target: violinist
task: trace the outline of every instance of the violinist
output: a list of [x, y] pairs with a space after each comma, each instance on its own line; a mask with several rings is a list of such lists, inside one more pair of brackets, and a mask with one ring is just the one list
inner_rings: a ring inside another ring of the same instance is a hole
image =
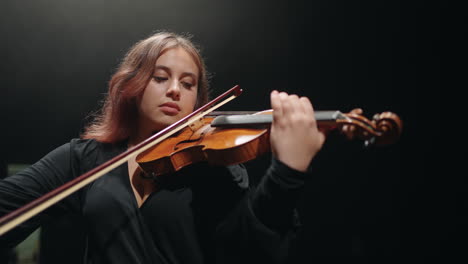
[[[294, 206], [307, 178], [311, 176], [308, 168], [325, 141], [325, 135], [317, 127], [312, 105], [308, 98], [272, 90], [270, 99], [273, 115], [270, 136], [272, 161], [256, 186], [249, 185], [249, 176], [243, 165], [211, 166], [204, 162], [193, 164], [171, 174], [154, 177], [142, 171], [134, 158], [130, 160], [44, 211], [17, 226], [0, 237], [0, 248], [14, 247], [47, 220], [64, 214], [75, 213], [85, 225], [87, 241], [84, 263], [172, 263], [283, 263], [287, 258], [291, 244], [296, 235], [299, 219]], [[73, 139], [52, 151], [27, 169], [0, 181], [0, 217], [22, 206], [107, 161], [184, 117], [209, 101], [207, 74], [202, 56], [189, 37], [170, 32], [158, 32], [136, 43], [128, 52], [110, 81], [106, 99], [100, 112], [86, 128], [81, 138]]]

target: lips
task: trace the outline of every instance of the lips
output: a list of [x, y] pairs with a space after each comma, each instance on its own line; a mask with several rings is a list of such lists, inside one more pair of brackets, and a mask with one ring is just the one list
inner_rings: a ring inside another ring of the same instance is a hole
[[166, 114], [169, 115], [175, 115], [179, 113], [180, 112], [180, 108], [176, 103], [169, 102], [159, 105], [160, 110]]

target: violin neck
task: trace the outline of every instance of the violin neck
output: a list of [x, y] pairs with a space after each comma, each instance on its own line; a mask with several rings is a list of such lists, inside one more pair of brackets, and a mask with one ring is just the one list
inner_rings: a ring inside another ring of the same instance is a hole
[[[273, 114], [241, 114], [239, 115], [220, 115], [215, 118], [211, 123], [211, 127], [241, 127], [262, 128], [269, 127], [273, 120]], [[344, 114], [339, 111], [335, 110], [331, 110], [329, 111], [315, 111], [314, 115], [317, 122], [318, 122], [319, 126], [323, 125], [327, 126], [336, 124], [336, 120], [340, 120], [348, 118]]]

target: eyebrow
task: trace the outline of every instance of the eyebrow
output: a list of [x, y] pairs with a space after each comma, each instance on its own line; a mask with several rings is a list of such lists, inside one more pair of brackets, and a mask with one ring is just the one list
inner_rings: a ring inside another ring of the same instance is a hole
[[[165, 71], [171, 73], [171, 69], [169, 67], [162, 65], [156, 65], [155, 67], [155, 71], [160, 69]], [[182, 75], [183, 77], [188, 76], [190, 76], [196, 80], [197, 80], [197, 76], [193, 73], [189, 72], [183, 72]]]

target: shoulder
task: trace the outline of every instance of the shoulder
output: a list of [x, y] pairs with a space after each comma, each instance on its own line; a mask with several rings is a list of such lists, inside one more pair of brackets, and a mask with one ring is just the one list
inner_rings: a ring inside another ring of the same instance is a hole
[[99, 148], [99, 144], [103, 144], [93, 139], [87, 139], [73, 138], [75, 139], [71, 139], [69, 143], [68, 143], [64, 145], [68, 145], [69, 148], [76, 153], [87, 153], [92, 152]]
[[121, 144], [110, 144], [99, 142], [93, 139], [87, 139], [73, 138], [68, 142], [56, 148], [46, 155], [45, 159], [60, 164], [70, 164], [75, 169], [87, 170], [95, 166], [100, 157], [108, 155], [113, 156], [117, 153], [121, 153], [122, 149]]
[[81, 164], [86, 163], [87, 160], [94, 159], [95, 155], [94, 154], [98, 148], [98, 143], [94, 140], [86, 140], [75, 138], [53, 149], [40, 160], [37, 163], [38, 166], [52, 167], [59, 167], [64, 169], [68, 168], [73, 169], [77, 169], [81, 167]]
[[44, 158], [57, 158], [76, 157], [93, 151], [96, 147], [94, 140], [84, 140], [76, 138], [70, 140], [70, 141], [52, 149]]
[[93, 139], [87, 139], [75, 138], [63, 146], [67, 148], [75, 154], [82, 156], [87, 156], [94, 153], [99, 152], [120, 152], [125, 149], [125, 142], [120, 142], [112, 144], [110, 143], [105, 143], [97, 141]]
[[86, 139], [74, 138], [67, 144], [65, 144], [70, 152], [72, 157], [81, 163], [92, 167], [96, 166], [96, 163], [101, 163], [108, 160], [126, 150], [126, 143], [124, 142], [112, 143], [114, 144], [100, 142], [93, 139]]

